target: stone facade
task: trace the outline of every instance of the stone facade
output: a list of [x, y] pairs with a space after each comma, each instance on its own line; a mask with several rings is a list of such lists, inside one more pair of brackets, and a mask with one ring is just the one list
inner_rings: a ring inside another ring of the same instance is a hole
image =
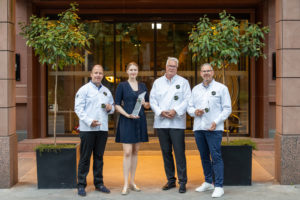
[[276, 52], [277, 62], [276, 87], [276, 126], [275, 149], [275, 175], [277, 180], [282, 184], [300, 184], [300, 125], [299, 121], [300, 115], [300, 97], [299, 93], [300, 89], [300, 70], [299, 66], [300, 32], [300, 0], [276, 0]]
[[1, 84], [0, 93], [0, 178], [0, 188], [7, 188], [13, 185], [18, 182], [18, 169], [17, 148], [16, 121], [16, 112], [15, 89], [16, 91], [14, 68], [15, 70], [15, 0], [0, 0], [0, 60], [1, 58], [0, 67], [0, 86]]

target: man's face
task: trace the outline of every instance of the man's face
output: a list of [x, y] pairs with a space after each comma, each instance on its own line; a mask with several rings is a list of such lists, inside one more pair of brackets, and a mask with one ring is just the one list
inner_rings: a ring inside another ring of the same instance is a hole
[[94, 84], [99, 85], [100, 85], [103, 78], [103, 68], [100, 66], [98, 65], [94, 67], [91, 73], [91, 80]]
[[166, 66], [166, 76], [169, 78], [171, 78], [177, 74], [177, 67], [178, 67], [176, 62], [171, 60], [169, 60]]
[[203, 79], [204, 82], [208, 82], [208, 83], [212, 81], [214, 75], [214, 71], [212, 70], [211, 66], [207, 65], [203, 65], [205, 66], [202, 66], [200, 74]]

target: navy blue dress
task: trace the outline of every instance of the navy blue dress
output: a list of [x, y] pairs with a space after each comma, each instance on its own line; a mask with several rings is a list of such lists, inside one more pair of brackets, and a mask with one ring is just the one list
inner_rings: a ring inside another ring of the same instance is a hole
[[[142, 142], [148, 142], [148, 138], [146, 118], [143, 105], [139, 113], [140, 119], [132, 119], [128, 118], [121, 114], [120, 115], [118, 123], [116, 136], [115, 141], [119, 143], [125, 143], [132, 144]], [[147, 102], [149, 102], [149, 98], [148, 91], [144, 83], [138, 83], [138, 91], [134, 91], [131, 87], [127, 80], [126, 82], [120, 82], [116, 90], [115, 100], [115, 104], [122, 106], [125, 111], [129, 114], [131, 114], [137, 101], [138, 95], [146, 91], [145, 100]]]

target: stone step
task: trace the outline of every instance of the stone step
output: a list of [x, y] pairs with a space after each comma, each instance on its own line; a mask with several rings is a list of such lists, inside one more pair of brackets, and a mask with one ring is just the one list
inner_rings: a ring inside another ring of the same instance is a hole
[[[33, 152], [35, 147], [40, 144], [53, 144], [55, 139], [51, 138], [40, 138], [38, 139], [27, 139], [23, 140], [18, 143], [18, 151], [21, 152]], [[274, 151], [274, 139], [268, 139], [270, 138], [264, 139], [252, 138], [250, 139], [257, 143], [258, 150], [265, 151]], [[160, 147], [159, 142], [157, 137], [149, 137], [149, 142], [143, 143], [140, 148], [141, 151], [160, 151]], [[122, 144], [120, 143], [115, 143], [115, 138], [113, 137], [109, 137], [107, 143], [106, 147], [106, 151], [122, 151]], [[57, 142], [58, 144], [65, 143], [73, 143], [77, 144], [81, 143], [79, 137], [59, 137], [57, 138]], [[197, 150], [197, 148], [194, 137], [186, 137], [185, 140], [186, 146], [186, 150]], [[239, 139], [243, 138], [241, 137], [230, 137], [230, 140]], [[224, 142], [226, 139], [226, 137], [223, 137]]]
[[[18, 143], [18, 151], [21, 152], [30, 152], [34, 151], [35, 147], [40, 144], [53, 144], [54, 142], [53, 138], [45, 138], [41, 139], [26, 139]], [[143, 143], [142, 144], [140, 148], [140, 150], [145, 151], [159, 151], [160, 147], [159, 142], [157, 137], [149, 137], [149, 142]], [[106, 151], [122, 151], [122, 144], [120, 143], [116, 143], [114, 137], [109, 137], [106, 146]], [[68, 143], [80, 144], [80, 139], [77, 137], [70, 137], [66, 138], [58, 138], [57, 140], [57, 144]], [[186, 149], [189, 150], [197, 150], [197, 147], [194, 138], [190, 137], [186, 137]]]

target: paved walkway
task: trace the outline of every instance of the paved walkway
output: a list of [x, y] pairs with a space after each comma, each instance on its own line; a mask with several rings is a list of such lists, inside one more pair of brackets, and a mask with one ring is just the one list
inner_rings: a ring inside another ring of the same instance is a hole
[[[188, 176], [187, 193], [183, 194], [178, 194], [178, 187], [169, 191], [163, 191], [159, 188], [166, 182], [163, 166], [163, 162], [161, 152], [156, 150], [149, 151], [140, 151], [136, 176], [136, 184], [143, 190], [140, 192], [131, 192], [125, 196], [120, 195], [123, 183], [122, 172], [122, 151], [106, 151], [104, 162], [104, 177], [105, 185], [111, 189], [111, 194], [105, 194], [95, 191], [92, 182], [92, 172], [89, 173], [88, 178], [87, 197], [78, 197], [76, 189], [37, 189], [37, 185], [35, 152], [21, 152], [18, 154], [19, 166], [19, 183], [9, 189], [0, 189], [0, 200], [45, 200], [86, 199], [109, 200], [107, 199], [138, 200], [168, 200], [187, 199], [192, 200], [211, 199], [211, 192], [198, 193], [193, 190], [202, 183], [204, 179], [201, 166], [199, 154], [197, 150], [190, 150], [186, 151], [187, 156]], [[286, 186], [277, 184], [274, 179], [274, 151], [253, 151], [252, 176], [253, 186], [225, 186], [225, 195], [219, 199], [242, 200], [270, 200], [282, 200], [295, 200], [300, 198], [300, 185], [292, 185]]]

